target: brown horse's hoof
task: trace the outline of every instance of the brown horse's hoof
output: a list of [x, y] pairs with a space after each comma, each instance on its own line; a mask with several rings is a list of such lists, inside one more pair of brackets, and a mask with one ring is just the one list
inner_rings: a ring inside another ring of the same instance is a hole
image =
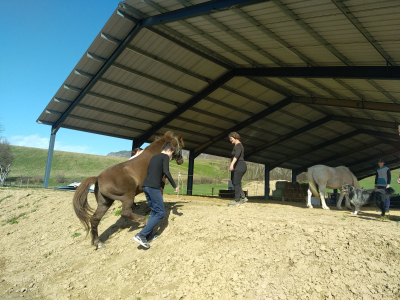
[[105, 249], [106, 247], [104, 243], [99, 242], [96, 247], [96, 251], [97, 250]]

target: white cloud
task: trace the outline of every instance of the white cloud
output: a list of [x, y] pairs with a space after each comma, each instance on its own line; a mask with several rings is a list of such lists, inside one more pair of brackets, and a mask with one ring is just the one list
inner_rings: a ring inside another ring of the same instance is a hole
[[[42, 138], [37, 134], [33, 135], [27, 136], [14, 136], [9, 139], [9, 143], [12, 145], [30, 147], [37, 148], [48, 149], [49, 145], [49, 138]], [[86, 146], [68, 145], [63, 145], [62, 142], [58, 142], [56, 141], [54, 146], [55, 150], [71, 152], [91, 154], [90, 151], [90, 147]]]

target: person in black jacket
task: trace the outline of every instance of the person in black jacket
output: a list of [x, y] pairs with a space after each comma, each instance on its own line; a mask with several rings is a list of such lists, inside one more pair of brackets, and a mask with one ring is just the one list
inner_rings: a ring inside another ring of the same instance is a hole
[[236, 205], [244, 203], [248, 200], [243, 191], [241, 185], [241, 181], [243, 176], [247, 170], [247, 166], [244, 160], [244, 148], [240, 140], [240, 135], [236, 132], [232, 132], [228, 135], [231, 143], [235, 145], [232, 154], [232, 159], [229, 170], [234, 172], [233, 177], [232, 183], [234, 187], [235, 193], [235, 197], [233, 201], [227, 204], [230, 205]]
[[146, 248], [150, 248], [149, 242], [156, 239], [158, 235], [153, 235], [153, 230], [158, 223], [165, 217], [165, 210], [163, 198], [161, 190], [163, 176], [165, 175], [178, 194], [179, 190], [179, 187], [177, 187], [169, 171], [169, 162], [175, 150], [174, 145], [170, 142], [166, 142], [162, 147], [162, 152], [159, 154], [152, 157], [149, 163], [147, 174], [142, 186], [144, 192], [149, 206], [151, 210], [151, 214], [145, 227], [138, 233], [134, 236], [134, 240]]

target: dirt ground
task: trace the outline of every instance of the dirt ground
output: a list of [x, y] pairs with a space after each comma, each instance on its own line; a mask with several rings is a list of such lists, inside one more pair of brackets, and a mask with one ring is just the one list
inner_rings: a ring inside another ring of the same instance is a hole
[[[264, 192], [265, 182], [263, 181], [252, 181], [243, 186], [243, 190], [248, 192], [248, 195], [251, 196], [264, 196]], [[271, 180], [269, 183], [269, 195], [272, 195], [272, 193], [275, 189], [276, 191], [276, 182], [279, 181], [284, 181], [282, 180]]]
[[[105, 249], [96, 251], [91, 245], [74, 213], [72, 206], [72, 192], [37, 189], [18, 189], [2, 188], [0, 194], [0, 299], [131, 299], [135, 300], [160, 299], [275, 299], [400, 299], [400, 280], [400, 223], [387, 219], [382, 220], [372, 207], [367, 207], [357, 216], [351, 215], [349, 211], [310, 209], [305, 208], [305, 203], [298, 203], [258, 200], [254, 199], [238, 207], [227, 207], [228, 200], [208, 197], [165, 196], [167, 215], [160, 227], [160, 237], [151, 243], [151, 248], [146, 250], [133, 241], [133, 236], [141, 229], [138, 224], [115, 215], [121, 203], [116, 201], [100, 224], [99, 232], [106, 245]], [[150, 211], [141, 194], [135, 212], [146, 216]], [[393, 210], [390, 216], [400, 216], [399, 211]], [[94, 196], [90, 193], [89, 200], [93, 204]]]

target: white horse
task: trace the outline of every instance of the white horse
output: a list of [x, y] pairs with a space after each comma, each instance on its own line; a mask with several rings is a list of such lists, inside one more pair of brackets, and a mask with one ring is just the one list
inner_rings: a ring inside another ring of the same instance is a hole
[[[307, 175], [309, 183], [308, 196], [307, 203], [307, 207], [312, 208], [311, 199], [311, 195], [321, 200], [322, 208], [329, 210], [329, 208], [326, 204], [325, 199], [325, 188], [336, 189], [341, 189], [344, 184], [348, 184], [356, 188], [360, 188], [357, 178], [355, 176], [347, 167], [341, 166], [334, 168], [323, 165], [316, 165], [309, 168], [308, 169]], [[349, 200], [347, 195], [341, 194], [339, 199], [337, 203], [337, 208], [341, 210], [341, 203], [344, 195], [346, 198], [346, 208], [351, 209]], [[320, 190], [319, 195], [315, 184], [318, 184]]]

